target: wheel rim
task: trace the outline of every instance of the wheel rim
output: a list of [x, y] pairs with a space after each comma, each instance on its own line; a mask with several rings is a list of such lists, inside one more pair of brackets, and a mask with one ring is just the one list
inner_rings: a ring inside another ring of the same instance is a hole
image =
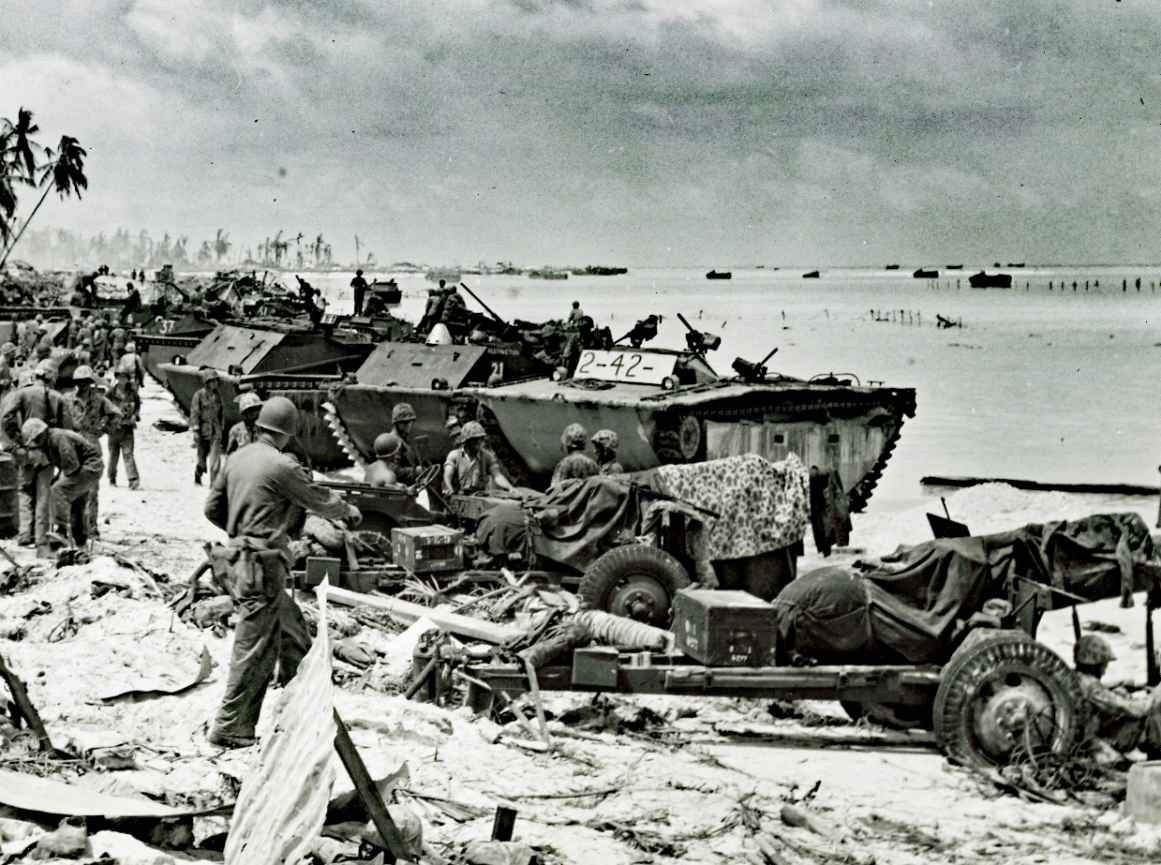
[[682, 419], [678, 432], [678, 441], [681, 454], [687, 460], [693, 460], [697, 455], [701, 442], [701, 429], [699, 421], [694, 416], [686, 416]]
[[608, 611], [612, 614], [652, 624], [663, 621], [666, 617], [670, 604], [668, 592], [660, 582], [649, 574], [627, 574], [616, 584], [609, 596]]
[[1067, 722], [1050, 689], [1034, 675], [1026, 671], [1007, 670], [981, 682], [973, 700], [972, 715], [972, 729], [978, 748], [993, 760], [1000, 761], [1009, 756], [1027, 734], [1031, 746], [1035, 748], [1051, 748], [1060, 730]]

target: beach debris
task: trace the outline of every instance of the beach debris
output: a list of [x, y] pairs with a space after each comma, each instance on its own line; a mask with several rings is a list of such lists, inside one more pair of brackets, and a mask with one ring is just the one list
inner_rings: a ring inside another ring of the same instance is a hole
[[152, 680], [138, 682], [132, 687], [99, 696], [100, 701], [107, 703], [139, 702], [160, 697], [179, 695], [196, 687], [208, 678], [213, 667], [213, 660], [207, 647], [203, 645], [199, 658], [199, 666], [192, 680], [174, 683], [172, 675], [160, 674]]
[[26, 811], [83, 817], [129, 818], [133, 817], [152, 818], [182, 817], [205, 812], [206, 808], [178, 808], [149, 801], [99, 792], [51, 778], [43, 778], [0, 768], [0, 803]]
[[33, 731], [37, 738], [41, 751], [51, 754], [54, 750], [51, 740], [35, 707], [28, 696], [27, 690], [23, 681], [14, 673], [8, 667], [1, 655], [0, 657], [0, 677], [5, 683], [12, 697], [12, 704], [17, 712], [13, 720], [21, 719]]
[[518, 638], [524, 633], [516, 627], [486, 622], [470, 617], [428, 608], [423, 606], [394, 598], [366, 594], [329, 586], [325, 590], [329, 601], [351, 607], [361, 605], [386, 611], [405, 622], [410, 623], [425, 617], [429, 618], [434, 624], [447, 632], [495, 644], [502, 644]]
[[88, 835], [83, 817], [69, 816], [62, 819], [57, 829], [39, 838], [26, 853], [28, 860], [47, 860], [60, 858], [77, 859], [88, 854]]

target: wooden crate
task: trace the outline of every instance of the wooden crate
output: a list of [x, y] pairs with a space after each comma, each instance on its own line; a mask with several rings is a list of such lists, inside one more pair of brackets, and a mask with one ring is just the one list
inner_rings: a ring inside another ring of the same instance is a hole
[[675, 643], [680, 651], [706, 665], [717, 667], [774, 665], [775, 619], [773, 606], [746, 592], [694, 589], [686, 589], [677, 593], [673, 602]]
[[391, 533], [394, 565], [414, 574], [451, 571], [463, 569], [463, 532], [439, 524], [408, 528], [394, 528]]

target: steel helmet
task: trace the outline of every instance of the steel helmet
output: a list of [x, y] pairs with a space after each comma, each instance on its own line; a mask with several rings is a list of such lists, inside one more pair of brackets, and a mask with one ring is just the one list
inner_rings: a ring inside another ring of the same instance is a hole
[[416, 417], [415, 411], [411, 405], [407, 403], [397, 403], [392, 410], [392, 423], [396, 423], [410, 421], [414, 421]]
[[402, 439], [396, 434], [392, 432], [390, 433], [383, 433], [376, 437], [374, 441], [374, 453], [377, 458], [382, 458], [391, 457], [397, 454], [402, 445]]
[[114, 376], [121, 376], [130, 377], [134, 371], [123, 364], [119, 364], [113, 371]]
[[16, 347], [11, 341], [6, 341], [0, 347], [0, 354], [8, 355], [9, 354], [14, 354], [16, 351]]
[[205, 382], [214, 381], [218, 379], [218, 373], [216, 369], [211, 368], [207, 368], [203, 373], [203, 379]]
[[463, 426], [461, 434], [461, 441], [466, 442], [475, 439], [485, 439], [487, 435], [482, 425], [476, 421], [470, 421]]
[[136, 343], [133, 341], [129, 341], [125, 346], [125, 353], [136, 353]]
[[90, 366], [86, 365], [80, 365], [75, 370], [72, 376], [74, 381], [87, 381], [91, 382], [95, 380], [94, 372]]
[[34, 374], [37, 378], [48, 379], [55, 379], [57, 372], [56, 366], [50, 359], [42, 359], [37, 364], [35, 368]]
[[572, 423], [565, 428], [561, 436], [561, 445], [566, 450], [576, 450], [583, 449], [587, 443], [588, 437], [587, 431], [580, 423]]
[[239, 396], [238, 401], [239, 411], [245, 413], [246, 411], [258, 408], [263, 404], [263, 400], [255, 393], [251, 391], [247, 391]]
[[1084, 634], [1074, 645], [1074, 664], [1094, 665], [1105, 664], [1115, 659], [1115, 655], [1108, 641], [1103, 637], [1097, 634]]
[[595, 444], [603, 446], [611, 450], [616, 450], [619, 445], [619, 438], [616, 432], [608, 429], [602, 429], [595, 433], [592, 437], [591, 441]]
[[264, 402], [259, 413], [256, 425], [260, 428], [273, 432], [293, 436], [297, 434], [298, 416], [297, 409], [289, 399], [279, 396], [275, 396]]
[[33, 445], [42, 436], [47, 432], [48, 426], [45, 421], [38, 418], [30, 418], [23, 423], [21, 430], [21, 438], [26, 445]]

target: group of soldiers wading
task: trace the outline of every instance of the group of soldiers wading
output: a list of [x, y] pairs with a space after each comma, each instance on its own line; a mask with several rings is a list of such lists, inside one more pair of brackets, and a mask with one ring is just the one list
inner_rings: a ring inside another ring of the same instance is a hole
[[[125, 330], [115, 322], [85, 309], [79, 318], [69, 323], [66, 346], [56, 346], [42, 315], [17, 324], [16, 341], [0, 344], [0, 425], [18, 469], [18, 544], [36, 547], [38, 556], [50, 557], [56, 548], [72, 545], [80, 547], [99, 534], [98, 482], [106, 469], [99, 438], [106, 435], [108, 451], [107, 478], [115, 486], [119, 464], [123, 459], [129, 487], [137, 490], [140, 481], [134, 455], [135, 429], [140, 419], [140, 389], [144, 381], [144, 366]], [[57, 390], [58, 374], [65, 363], [73, 363], [72, 389], [63, 394]]]

